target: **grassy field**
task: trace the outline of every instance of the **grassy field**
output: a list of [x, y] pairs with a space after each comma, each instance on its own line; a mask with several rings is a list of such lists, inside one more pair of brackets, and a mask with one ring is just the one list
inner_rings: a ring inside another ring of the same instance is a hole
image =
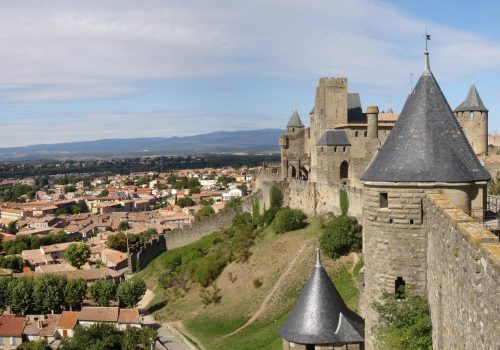
[[[189, 290], [178, 295], [167, 292], [158, 284], [158, 275], [164, 270], [168, 255], [176, 252], [187, 253], [193, 249], [207, 249], [220, 233], [214, 233], [190, 245], [164, 253], [153, 261], [147, 268], [136, 275], [144, 279], [147, 285], [156, 294], [150, 306], [157, 319], [168, 321], [182, 320], [186, 335], [210, 350], [251, 349], [282, 349], [282, 341], [278, 334], [292, 308], [314, 265], [315, 250], [319, 245], [319, 237], [321, 233], [321, 219], [311, 217], [306, 228], [276, 236], [268, 227], [260, 234], [251, 250], [252, 254], [246, 263], [234, 262], [228, 265], [214, 283], [220, 289], [221, 301], [217, 304], [204, 305], [199, 296], [201, 287], [194, 283], [189, 286]], [[362, 260], [353, 267], [353, 255], [334, 260], [322, 257], [323, 264], [348, 306], [354, 310], [358, 308], [359, 295], [355, 280], [362, 265]], [[261, 315], [252, 323], [233, 335], [224, 337], [246, 323], [261, 305], [275, 284], [295, 257], [296, 261], [288, 275], [263, 309]], [[263, 284], [258, 288], [254, 282], [258, 278]]]

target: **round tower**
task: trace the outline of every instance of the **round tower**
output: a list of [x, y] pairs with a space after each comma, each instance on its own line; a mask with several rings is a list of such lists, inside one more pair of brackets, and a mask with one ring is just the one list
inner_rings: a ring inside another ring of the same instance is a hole
[[474, 84], [470, 88], [466, 98], [454, 111], [456, 117], [474, 151], [478, 155], [486, 155], [488, 151], [488, 110], [484, 105], [480, 96]]
[[391, 292], [403, 297], [405, 285], [412, 284], [421, 295], [427, 296], [427, 241], [426, 196], [428, 192], [441, 192], [466, 211], [477, 210], [478, 215], [482, 215], [486, 194], [486, 183], [490, 177], [477, 159], [430, 69], [428, 54], [426, 50], [424, 71], [415, 88], [409, 96], [401, 114], [389, 136], [361, 177], [363, 185], [363, 253], [365, 261], [365, 284], [362, 303], [362, 309], [366, 323], [365, 331], [366, 349], [374, 349], [374, 336], [371, 330], [377, 321], [377, 315], [371, 306], [385, 292]]

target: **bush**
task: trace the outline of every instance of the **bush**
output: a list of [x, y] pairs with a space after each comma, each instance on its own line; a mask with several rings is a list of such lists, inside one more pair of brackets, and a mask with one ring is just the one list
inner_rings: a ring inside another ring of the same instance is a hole
[[222, 297], [220, 294], [220, 289], [216, 285], [212, 285], [211, 291], [206, 288], [203, 288], [200, 292], [200, 294], [199, 294], [203, 304], [207, 306], [208, 305], [212, 303], [217, 304], [219, 303]]
[[320, 239], [320, 246], [324, 254], [325, 254], [331, 258], [337, 258], [341, 255], [347, 254], [351, 251], [357, 251], [361, 250], [362, 244], [362, 227], [360, 226], [355, 218], [346, 216], [341, 216], [333, 219], [326, 224], [324, 231]]
[[277, 208], [281, 208], [283, 204], [283, 195], [282, 191], [278, 188], [274, 186], [270, 188], [270, 206], [271, 208], [275, 207]]
[[285, 208], [278, 211], [271, 225], [275, 233], [279, 234], [298, 229], [304, 227], [304, 221], [307, 217], [302, 211], [288, 208]]
[[253, 284], [256, 289], [257, 287], [257, 289], [261, 287], [263, 283], [261, 279], [259, 278], [257, 278], [253, 280]]
[[346, 216], [348, 213], [349, 205], [349, 201], [348, 197], [347, 192], [343, 187], [339, 192], [339, 202], [342, 216]]
[[279, 207], [270, 207], [269, 209], [265, 211], [262, 220], [264, 225], [267, 226], [271, 224], [276, 214], [280, 209]]

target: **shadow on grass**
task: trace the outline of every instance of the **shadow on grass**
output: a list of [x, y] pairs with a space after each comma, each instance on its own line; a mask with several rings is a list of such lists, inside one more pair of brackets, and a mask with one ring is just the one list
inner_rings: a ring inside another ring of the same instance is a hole
[[147, 308], [148, 312], [151, 314], [163, 308], [167, 305], [167, 301], [163, 300], [161, 301], [159, 301], [153, 304]]

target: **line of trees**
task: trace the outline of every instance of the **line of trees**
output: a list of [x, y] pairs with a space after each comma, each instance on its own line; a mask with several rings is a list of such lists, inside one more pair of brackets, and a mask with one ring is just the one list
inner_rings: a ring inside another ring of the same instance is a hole
[[102, 280], [94, 282], [88, 289], [86, 282], [82, 279], [68, 279], [62, 276], [48, 274], [35, 277], [23, 277], [16, 279], [4, 277], [0, 278], [0, 313], [10, 308], [13, 313], [22, 315], [33, 314], [59, 313], [63, 310], [71, 310], [80, 308], [83, 301], [87, 296], [100, 306], [109, 306], [113, 300], [118, 301], [120, 306], [131, 308], [135, 307], [146, 292], [146, 286], [141, 279], [125, 280], [118, 284], [110, 280]]

